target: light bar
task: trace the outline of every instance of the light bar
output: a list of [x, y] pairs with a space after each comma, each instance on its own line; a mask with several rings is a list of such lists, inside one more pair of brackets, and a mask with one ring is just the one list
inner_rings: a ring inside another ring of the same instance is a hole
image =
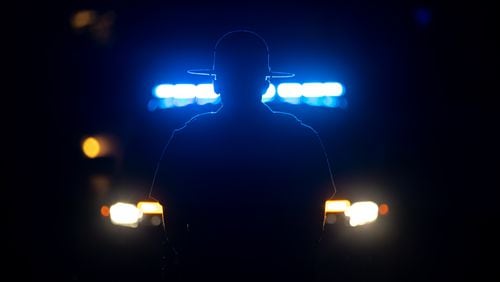
[[343, 87], [340, 83], [336, 82], [332, 82], [322, 83], [315, 82], [313, 83], [305, 83], [301, 84], [297, 83], [283, 83], [278, 86], [278, 95], [283, 98], [295, 98], [304, 97], [308, 98], [331, 97], [338, 97], [342, 95], [344, 91]]
[[[344, 95], [344, 88], [342, 84], [338, 82], [316, 82], [300, 83], [293, 82], [289, 83], [282, 83], [277, 85], [271, 84], [262, 97], [262, 102], [279, 101], [295, 104], [305, 103], [312, 106], [343, 107], [346, 103], [339, 102], [338, 98]], [[153, 88], [152, 94], [155, 100], [151, 100], [148, 106], [151, 110], [158, 108], [182, 107], [191, 104], [203, 105], [209, 103], [216, 104], [220, 102], [220, 98], [218, 94], [214, 92], [213, 84], [160, 84]]]
[[278, 85], [277, 89], [278, 93], [279, 96], [283, 98], [298, 98], [302, 96], [302, 85], [298, 83], [283, 83]]
[[192, 84], [160, 84], [153, 89], [153, 95], [157, 98], [191, 99], [195, 98], [208, 99], [216, 99], [219, 95], [214, 92], [212, 84], [200, 84], [196, 85]]
[[343, 87], [340, 83], [336, 82], [329, 83], [306, 83], [302, 84], [301, 95], [305, 97], [337, 97], [343, 95]]

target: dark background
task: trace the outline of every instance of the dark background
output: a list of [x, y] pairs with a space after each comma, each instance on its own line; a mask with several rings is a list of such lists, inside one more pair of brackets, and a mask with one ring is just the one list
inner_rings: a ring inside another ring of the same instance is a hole
[[[271, 50], [271, 66], [276, 70], [295, 72], [294, 81], [340, 81], [346, 88], [347, 108], [322, 108], [299, 105], [275, 104], [273, 108], [291, 112], [318, 130], [326, 145], [333, 167], [340, 196], [388, 203], [391, 210], [377, 231], [366, 229], [332, 247], [336, 258], [323, 270], [326, 276], [357, 280], [368, 279], [422, 281], [484, 276], [492, 270], [488, 252], [494, 249], [496, 211], [493, 191], [498, 187], [494, 136], [498, 127], [494, 117], [497, 73], [496, 12], [492, 7], [477, 1], [472, 3], [416, 1], [293, 1], [278, 3], [247, 1], [227, 3], [204, 1], [66, 1], [58, 3], [19, 3], [13, 18], [6, 26], [13, 32], [13, 53], [4, 53], [5, 61], [13, 63], [14, 80], [7, 79], [5, 91], [9, 103], [4, 105], [7, 141], [14, 140], [14, 149], [6, 148], [16, 172], [6, 186], [8, 250], [12, 250], [11, 261], [21, 269], [13, 273], [20, 278], [71, 281], [108, 280], [112, 277], [135, 278], [154, 269], [155, 246], [150, 239], [154, 232], [112, 228], [99, 215], [99, 205], [115, 200], [121, 192], [131, 199], [147, 193], [157, 159], [170, 132], [196, 113], [217, 109], [212, 105], [148, 111], [147, 105], [153, 86], [159, 83], [199, 83], [204, 81], [186, 74], [185, 69], [210, 67], [213, 44], [220, 35], [235, 28], [251, 28], [266, 38]], [[82, 137], [105, 132], [116, 137], [123, 152], [120, 158], [86, 160], [79, 149]], [[93, 9], [102, 20], [92, 28], [77, 30], [71, 27], [71, 16], [80, 9]], [[96, 174], [108, 175], [108, 193], [103, 196], [90, 188], [90, 177]]]

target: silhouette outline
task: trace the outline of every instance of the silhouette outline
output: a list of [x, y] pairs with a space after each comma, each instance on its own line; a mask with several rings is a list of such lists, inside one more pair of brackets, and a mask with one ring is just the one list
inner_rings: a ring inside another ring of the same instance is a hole
[[188, 70], [190, 74], [212, 76], [215, 93], [219, 93], [223, 105], [216, 111], [196, 115], [179, 128], [174, 130], [163, 151], [154, 176], [150, 196], [164, 204], [165, 210], [164, 224], [168, 246], [173, 250], [174, 259], [167, 261], [168, 279], [179, 281], [193, 281], [201, 279], [214, 279], [220, 281], [252, 281], [264, 279], [275, 279], [293, 281], [314, 281], [315, 254], [322, 235], [324, 224], [323, 212], [324, 202], [335, 194], [335, 185], [326, 151], [317, 132], [290, 113], [274, 111], [260, 100], [274, 77], [293, 77], [290, 73], [270, 71], [268, 44], [261, 36], [251, 30], [235, 30], [225, 34], [215, 43], [213, 68], [208, 70]]

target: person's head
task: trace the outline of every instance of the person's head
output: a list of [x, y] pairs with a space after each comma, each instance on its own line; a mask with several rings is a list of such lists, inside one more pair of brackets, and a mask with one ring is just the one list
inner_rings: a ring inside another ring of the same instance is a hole
[[214, 54], [214, 64], [213, 69], [215, 73], [214, 85], [214, 89], [216, 93], [220, 94], [221, 100], [225, 107], [249, 107], [261, 102], [262, 96], [269, 86], [269, 76], [270, 72], [269, 61], [269, 52], [267, 44], [262, 37], [254, 32], [245, 30], [238, 30], [227, 33], [219, 39], [215, 47]]

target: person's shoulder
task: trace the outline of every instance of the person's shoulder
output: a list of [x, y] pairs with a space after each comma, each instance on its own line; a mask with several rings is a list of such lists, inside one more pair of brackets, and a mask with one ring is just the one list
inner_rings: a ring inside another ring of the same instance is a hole
[[301, 124], [302, 122], [298, 117], [290, 113], [286, 112], [278, 111], [274, 111], [273, 109], [272, 113], [273, 117], [279, 121], [281, 122], [285, 122], [292, 123]]
[[317, 134], [316, 130], [311, 126], [305, 123], [300, 119], [298, 117], [291, 113], [279, 111], [272, 111], [273, 117], [275, 118], [276, 122], [280, 124], [286, 128], [294, 128], [309, 134]]
[[196, 131], [207, 127], [215, 122], [216, 122], [216, 116], [217, 112], [204, 112], [206, 113], [201, 113], [196, 115], [192, 117], [187, 121], [180, 127], [175, 130], [176, 134], [183, 133], [187, 133], [192, 131]]

